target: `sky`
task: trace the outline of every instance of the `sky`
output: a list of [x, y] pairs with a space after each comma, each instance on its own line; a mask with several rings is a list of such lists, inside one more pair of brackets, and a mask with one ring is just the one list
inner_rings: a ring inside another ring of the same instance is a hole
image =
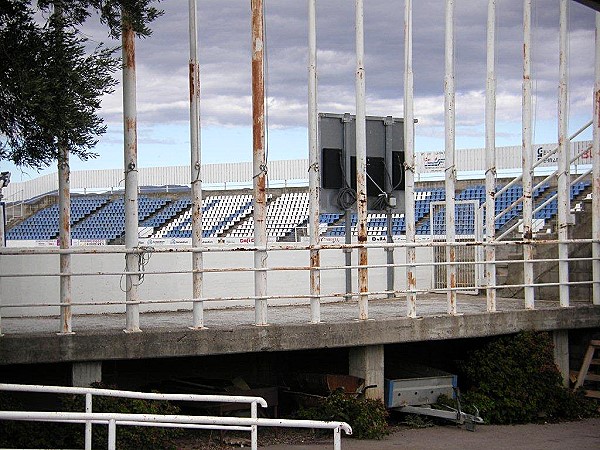
[[[252, 160], [250, 0], [197, 0], [201, 101], [201, 159], [204, 164]], [[163, 0], [159, 5], [165, 13], [152, 24], [153, 35], [136, 41], [138, 134], [138, 167], [189, 165], [188, 20], [188, 2], [184, 0]], [[267, 61], [266, 81], [268, 133], [268, 155], [270, 160], [308, 158], [307, 112], [307, 3], [299, 0], [264, 0]], [[420, 0], [413, 2], [413, 41], [416, 135], [416, 151], [441, 151], [444, 147], [444, 23], [445, 2], [441, 0]], [[404, 1], [364, 0], [366, 109], [368, 115], [403, 117], [404, 25]], [[487, 1], [457, 0], [455, 4], [456, 148], [484, 147], [484, 111], [486, 68], [486, 29]], [[351, 0], [319, 0], [317, 4], [317, 29], [318, 111], [330, 113], [355, 113], [355, 2]], [[497, 103], [496, 146], [521, 145], [522, 0], [498, 0], [496, 37]], [[534, 143], [557, 142], [558, 42], [558, 0], [533, 0], [532, 31], [532, 72], [534, 103]], [[569, 129], [572, 133], [591, 118], [594, 56], [594, 11], [575, 2], [569, 2]], [[119, 85], [114, 94], [104, 97], [100, 114], [109, 128], [94, 150], [100, 155], [94, 160], [83, 162], [73, 157], [71, 170], [123, 168], [122, 92]], [[12, 181], [24, 181], [56, 170], [54, 166], [39, 172], [17, 168], [1, 161], [0, 169], [12, 171]], [[82, 29], [91, 42], [109, 42], [106, 29], [93, 17]], [[591, 139], [588, 132], [580, 138]]]

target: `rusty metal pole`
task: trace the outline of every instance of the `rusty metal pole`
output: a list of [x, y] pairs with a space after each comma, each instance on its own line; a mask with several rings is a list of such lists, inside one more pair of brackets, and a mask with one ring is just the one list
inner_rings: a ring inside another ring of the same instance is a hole
[[445, 99], [445, 181], [446, 199], [445, 203], [446, 237], [446, 259], [449, 264], [446, 266], [447, 274], [447, 285], [449, 289], [447, 293], [448, 314], [457, 314], [456, 295], [456, 265], [452, 264], [456, 261], [456, 248], [452, 245], [455, 241], [455, 193], [456, 177], [455, 154], [455, 88], [454, 55], [454, 0], [446, 0], [445, 23], [445, 79], [444, 83]]
[[533, 182], [532, 131], [532, 100], [531, 77], [531, 0], [524, 0], [523, 19], [523, 67], [522, 90], [522, 174], [523, 196], [523, 233], [522, 237], [525, 242], [523, 249], [524, 301], [526, 309], [534, 309], [534, 268], [533, 264], [534, 254], [534, 249], [531, 243], [532, 235], [533, 202], [532, 195]]
[[[63, 144], [59, 144], [58, 166], [59, 188], [59, 247], [62, 249], [69, 249], [71, 245], [71, 234], [70, 219], [71, 215], [70, 196], [70, 179], [69, 152], [67, 147]], [[59, 255], [60, 275], [60, 333], [65, 334], [72, 333], [72, 313], [71, 304], [72, 300], [71, 269], [71, 255], [62, 253]]]
[[316, 247], [320, 244], [319, 215], [319, 203], [320, 173], [317, 125], [318, 121], [317, 98], [317, 56], [316, 33], [316, 0], [308, 0], [308, 113], [309, 164], [309, 222], [310, 244], [310, 268], [311, 323], [320, 323], [320, 250]]
[[265, 142], [265, 114], [264, 81], [264, 53], [263, 0], [251, 0], [252, 20], [252, 99], [253, 121], [253, 166], [254, 210], [253, 214], [254, 222], [254, 236], [256, 249], [254, 255], [255, 277], [255, 325], [260, 326], [267, 325], [267, 300], [263, 298], [267, 295], [267, 256], [266, 213], [267, 209], [266, 202], [266, 191], [267, 169]]
[[495, 44], [496, 8], [496, 0], [488, 0], [487, 45], [487, 69], [485, 114], [486, 174], [485, 184], [486, 188], [486, 222], [485, 226], [486, 234], [486, 242], [490, 244], [485, 247], [486, 262], [485, 269], [487, 308], [488, 313], [496, 311], [496, 291], [495, 287], [496, 282], [495, 253], [495, 248], [493, 244], [495, 237], [495, 207], [496, 171], [495, 124], [496, 102]]
[[415, 217], [415, 196], [414, 192], [415, 164], [414, 141], [414, 95], [412, 41], [412, 0], [405, 0], [404, 30], [405, 34], [405, 61], [404, 84], [404, 115], [405, 171], [405, 208], [406, 246], [407, 316], [416, 318], [416, 265], [416, 248], [410, 245], [415, 243], [416, 238]]
[[[196, 0], [189, 0], [189, 49], [190, 53], [189, 66], [190, 123], [191, 177], [192, 214], [192, 248], [199, 248], [202, 244], [202, 192], [201, 169], [200, 126], [200, 85], [197, 40], [197, 15]], [[203, 253], [195, 250], [192, 254], [192, 296], [194, 300], [193, 307], [193, 329], [202, 329], [204, 325], [203, 302], [198, 300], [203, 297]]]
[[[123, 9], [122, 36], [123, 82], [124, 147], [125, 201], [124, 205], [125, 221], [125, 249], [130, 250], [138, 247], [138, 179], [137, 156], [137, 126], [136, 93], [135, 40], [135, 33], [127, 21], [127, 13]], [[126, 279], [126, 332], [141, 332], [139, 325], [139, 296], [138, 292], [139, 274], [127, 274]], [[135, 272], [139, 270], [137, 254], [126, 254], [126, 272]]]
[[567, 242], [569, 238], [570, 210], [570, 142], [568, 136], [568, 43], [568, 0], [560, 0], [559, 47], [559, 93], [558, 116], [558, 223], [559, 291], [560, 306], [565, 307], [569, 306], [569, 264], [568, 260], [569, 254], [569, 246]]
[[593, 266], [593, 305], [600, 305], [600, 13], [596, 13], [595, 44], [595, 74], [593, 114], [593, 145], [592, 208], [592, 239], [596, 241], [592, 244]]
[[[366, 163], [366, 108], [365, 104], [366, 92], [364, 61], [364, 17], [363, 0], [356, 0], [355, 12], [356, 44], [356, 70], [355, 79], [356, 101], [356, 177], [357, 199], [357, 232], [359, 244], [367, 244], [367, 208]], [[368, 320], [368, 295], [364, 294], [368, 291], [368, 250], [362, 246], [359, 250], [358, 286], [359, 290], [359, 320]]]

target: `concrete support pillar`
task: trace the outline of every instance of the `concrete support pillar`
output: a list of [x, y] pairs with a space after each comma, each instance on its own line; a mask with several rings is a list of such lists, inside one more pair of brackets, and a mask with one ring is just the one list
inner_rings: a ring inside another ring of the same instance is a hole
[[568, 330], [553, 330], [554, 356], [555, 363], [561, 374], [563, 379], [563, 384], [565, 387], [569, 387], [569, 347]]
[[72, 364], [72, 386], [77, 387], [89, 387], [93, 383], [102, 381], [102, 361], [93, 361], [91, 362], [77, 362]]
[[355, 376], [365, 379], [365, 385], [369, 386], [373, 385], [377, 387], [367, 389], [365, 393], [366, 397], [371, 399], [384, 400], [384, 345], [371, 345], [351, 348], [349, 354], [349, 374]]

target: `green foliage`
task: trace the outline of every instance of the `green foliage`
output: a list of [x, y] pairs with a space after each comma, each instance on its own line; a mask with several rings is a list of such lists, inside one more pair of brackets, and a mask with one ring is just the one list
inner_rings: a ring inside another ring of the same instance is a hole
[[[84, 448], [84, 424], [71, 424], [28, 422], [0, 421], [0, 448]], [[173, 428], [117, 426], [117, 439], [116, 446], [120, 449], [171, 449], [176, 448], [172, 440], [182, 434], [182, 430]], [[93, 396], [93, 412], [143, 414], [179, 414], [179, 409], [167, 401], [144, 400]], [[49, 410], [59, 410], [71, 412], [85, 412], [85, 398], [81, 395], [66, 395], [60, 397], [60, 404], [56, 408], [50, 407]], [[16, 396], [6, 392], [0, 392], [0, 410], [32, 410], [21, 403]], [[107, 448], [108, 429], [106, 425], [94, 424], [92, 436], [93, 448]], [[94, 384], [95, 388], [109, 388], [101, 384]]]
[[467, 405], [474, 405], [478, 407], [481, 415], [487, 423], [503, 424], [526, 423], [544, 420], [576, 419], [590, 416], [594, 409], [592, 404], [580, 394], [574, 394], [562, 386], [562, 378], [553, 360], [553, 343], [548, 333], [523, 332], [515, 336], [499, 338], [480, 350], [474, 352], [463, 366], [467, 381], [473, 387], [462, 394], [462, 404]]
[[[146, 37], [150, 35], [151, 31], [148, 25], [162, 15], [163, 11], [153, 6], [154, 0], [89, 0], [89, 3], [100, 12], [102, 22], [108, 25], [111, 36], [117, 38], [121, 36], [121, 31], [124, 21], [139, 37]], [[156, 0], [157, 3], [161, 0]]]
[[3, 137], [0, 143], [0, 157], [12, 160], [16, 165], [43, 168], [58, 160], [61, 152], [69, 152], [85, 160], [96, 155], [92, 151], [98, 136], [104, 133], [106, 128], [97, 113], [103, 95], [112, 92], [116, 82], [111, 75], [118, 67], [118, 59], [113, 57], [114, 50], [99, 45], [89, 55], [86, 50], [87, 39], [78, 30], [85, 15], [80, 6], [84, 0], [59, 1], [43, 15], [46, 23], [38, 23], [39, 17], [26, 0], [6, 0], [0, 3], [0, 133]]
[[[120, 449], [130, 449], [135, 450], [144, 448], [151, 449], [174, 449], [173, 439], [181, 434], [181, 430], [173, 428], [149, 427], [118, 426], [116, 447]], [[93, 396], [93, 411], [100, 413], [106, 412], [130, 414], [152, 414], [167, 415], [180, 413], [178, 408], [167, 401], [146, 400]], [[92, 440], [95, 448], [106, 448], [108, 443], [107, 438], [108, 433], [107, 426], [99, 425], [94, 425]], [[64, 411], [85, 411], [85, 401], [83, 396], [68, 396], [63, 399]], [[84, 444], [84, 433], [78, 433], [73, 437], [75, 446], [82, 448]], [[115, 387], [107, 386], [96, 382], [92, 387], [114, 389]]]
[[343, 391], [339, 390], [334, 392], [324, 399], [321, 404], [317, 407], [302, 409], [299, 413], [300, 418], [310, 420], [333, 421], [343, 421], [348, 423], [352, 428], [353, 432], [353, 436], [359, 439], [381, 439], [388, 433], [387, 416], [387, 411], [382, 402], [375, 400], [359, 398], [345, 394]]

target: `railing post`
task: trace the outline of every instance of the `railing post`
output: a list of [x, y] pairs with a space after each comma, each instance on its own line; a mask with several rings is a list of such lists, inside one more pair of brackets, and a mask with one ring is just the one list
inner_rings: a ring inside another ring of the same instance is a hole
[[309, 52], [308, 71], [308, 127], [309, 149], [309, 222], [308, 231], [310, 235], [310, 283], [311, 305], [311, 323], [320, 323], [320, 268], [320, 251], [317, 247], [320, 242], [319, 200], [320, 180], [320, 172], [317, 125], [318, 112], [317, 107], [317, 57], [316, 34], [316, 0], [308, 0], [308, 48]]
[[[59, 245], [61, 249], [69, 249], [71, 246], [71, 230], [70, 221], [71, 213], [69, 151], [65, 144], [60, 144], [58, 162], [59, 192]], [[72, 332], [72, 310], [70, 305], [72, 300], [71, 271], [71, 254], [65, 253], [59, 254], [60, 280], [60, 334], [68, 334]]]
[[[255, 424], [251, 426], [251, 446], [252, 450], [256, 450], [258, 445], [258, 426]], [[258, 414], [257, 403], [258, 402], [254, 401], [251, 404], [251, 418], [254, 419], [258, 419]]]
[[110, 419], [108, 423], [108, 450], [116, 450], [116, 423], [115, 419]]
[[524, 0], [523, 25], [523, 68], [522, 91], [522, 161], [523, 209], [523, 240], [527, 243], [523, 244], [523, 271], [525, 308], [534, 309], [534, 273], [533, 258], [532, 231], [533, 204], [532, 179], [532, 109], [531, 86], [531, 0]]
[[596, 241], [592, 244], [593, 266], [593, 305], [600, 305], [600, 13], [596, 13], [595, 16], [595, 79], [593, 100], [593, 149], [592, 204], [592, 239]]
[[263, 0], [251, 0], [252, 20], [252, 98], [253, 120], [253, 151], [254, 227], [254, 237], [256, 249], [254, 253], [254, 268], [257, 269], [254, 276], [255, 288], [255, 323], [258, 327], [267, 325], [267, 302], [264, 298], [267, 294], [267, 253], [266, 214], [267, 210], [266, 201], [266, 191], [267, 165], [265, 143], [265, 114], [264, 81], [264, 15]]
[[[85, 450], [92, 450], [92, 422], [86, 419], [85, 426]], [[92, 400], [92, 394], [88, 392], [85, 395], [85, 412], [90, 415], [93, 411]]]
[[[196, 0], [189, 0], [189, 44], [190, 48], [189, 71], [190, 111], [191, 180], [192, 210], [192, 247], [196, 249], [202, 245], [202, 190], [201, 167], [200, 130], [200, 90], [199, 67], [197, 51], [197, 15]], [[192, 255], [192, 296], [194, 300], [193, 305], [193, 322], [192, 329], [203, 329], [203, 303], [197, 300], [202, 297], [203, 285], [203, 255], [201, 251], [193, 250]]]
[[456, 249], [453, 244], [455, 240], [455, 194], [456, 176], [455, 153], [455, 85], [454, 62], [454, 0], [446, 0], [445, 25], [445, 79], [444, 84], [445, 102], [445, 171], [446, 209], [445, 213], [446, 225], [446, 259], [449, 264], [446, 267], [447, 289], [448, 314], [457, 314], [456, 295], [456, 265], [452, 263], [456, 262]]
[[414, 97], [412, 42], [412, 0], [405, 0], [405, 16], [404, 20], [405, 40], [404, 98], [404, 130], [405, 164], [405, 207], [406, 255], [407, 317], [416, 318], [416, 267], [412, 264], [416, 263], [416, 250], [414, 246], [416, 234], [415, 223], [415, 200], [414, 189], [415, 179], [414, 126], [414, 108], [413, 95]]
[[495, 237], [495, 207], [496, 173], [495, 126], [496, 100], [495, 48], [496, 4], [496, 0], [488, 0], [487, 42], [487, 67], [485, 116], [486, 150], [486, 172], [485, 185], [486, 195], [485, 210], [486, 214], [485, 233], [487, 246], [485, 248], [485, 272], [487, 307], [488, 312], [496, 312], [496, 291], [495, 287], [496, 282], [495, 251], [494, 241]]
[[[138, 248], [138, 196], [137, 135], [136, 86], [135, 43], [135, 33], [127, 18], [127, 11], [123, 8], [122, 43], [123, 71], [123, 105], [124, 127], [124, 166], [125, 188], [124, 206], [125, 224], [125, 249], [130, 250]], [[138, 292], [139, 274], [126, 274], [126, 332], [141, 332], [139, 325], [139, 296]], [[125, 256], [126, 264], [126, 273], [139, 271], [138, 254], [128, 252]]]
[[341, 450], [341, 431], [340, 427], [337, 427], [333, 429], [334, 435], [334, 450]]
[[[366, 140], [366, 90], [364, 60], [364, 15], [363, 0], [356, 0], [355, 8], [356, 50], [356, 68], [355, 79], [356, 101], [356, 180], [357, 198], [357, 227], [358, 243], [364, 245], [367, 241], [367, 180], [366, 161], [367, 157]], [[363, 246], [358, 249], [359, 255], [358, 281], [359, 293], [359, 320], [368, 320], [368, 295], [364, 294], [368, 291], [368, 249]]]
[[569, 238], [570, 212], [570, 143], [568, 137], [568, 44], [568, 0], [560, 0], [559, 47], [559, 92], [558, 115], [558, 141], [559, 146], [558, 155], [558, 227], [559, 285], [559, 292], [560, 306], [565, 307], [569, 306], [569, 264], [568, 260], [569, 254], [569, 246], [567, 242]]

